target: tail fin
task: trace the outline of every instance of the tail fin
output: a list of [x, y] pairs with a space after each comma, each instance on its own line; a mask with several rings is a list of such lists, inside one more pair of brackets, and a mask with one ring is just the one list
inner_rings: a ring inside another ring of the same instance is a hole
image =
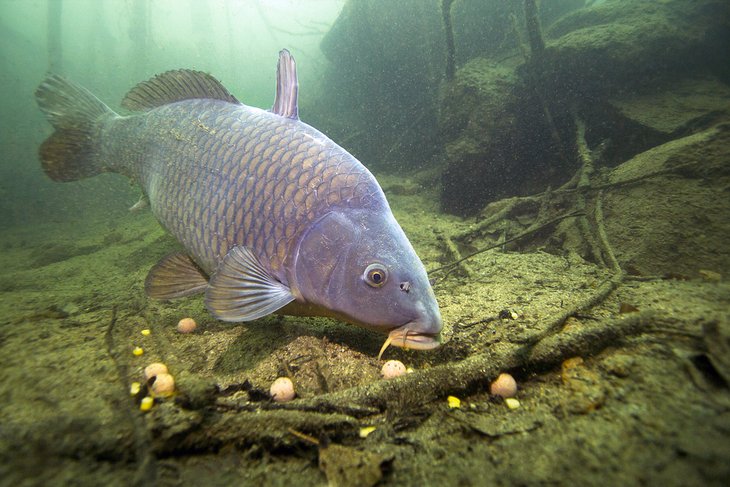
[[72, 181], [92, 176], [102, 172], [103, 168], [98, 160], [97, 153], [98, 123], [101, 116], [115, 113], [86, 89], [75, 83], [57, 75], [50, 75], [38, 87], [35, 94], [38, 105], [55, 129], [54, 133], [42, 143], [39, 153], [44, 172], [54, 181]]

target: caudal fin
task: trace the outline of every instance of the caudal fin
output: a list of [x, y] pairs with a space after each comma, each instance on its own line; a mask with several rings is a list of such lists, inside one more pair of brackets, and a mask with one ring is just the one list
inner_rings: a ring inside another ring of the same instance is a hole
[[104, 116], [115, 113], [90, 92], [81, 86], [58, 75], [50, 75], [40, 84], [35, 93], [38, 105], [55, 129], [54, 133], [42, 143], [39, 153], [43, 170], [54, 181], [72, 181], [96, 175], [104, 170], [97, 156], [98, 126]]

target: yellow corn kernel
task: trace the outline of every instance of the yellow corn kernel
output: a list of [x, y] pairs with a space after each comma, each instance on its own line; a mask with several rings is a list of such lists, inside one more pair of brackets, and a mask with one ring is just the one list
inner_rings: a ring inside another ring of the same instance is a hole
[[513, 398], [507, 398], [504, 400], [506, 405], [511, 409], [516, 409], [520, 407], [520, 403], [517, 399]]
[[135, 356], [139, 356], [143, 355], [144, 351], [141, 347], [136, 347], [132, 350], [132, 354]]
[[143, 336], [149, 336], [151, 334], [151, 330], [149, 329], [144, 329], [140, 331]]
[[130, 394], [131, 396], [135, 396], [140, 392], [141, 388], [141, 383], [135, 381], [130, 384]]
[[460, 408], [461, 406], [461, 400], [458, 398], [454, 396], [448, 396], [447, 399], [448, 404], [449, 408]]
[[145, 396], [142, 400], [140, 404], [140, 410], [144, 412], [148, 411], [152, 408], [154, 403], [154, 399], [149, 396]]
[[359, 435], [361, 438], [365, 438], [377, 428], [374, 426], [368, 426], [366, 427], [361, 427], [359, 431]]

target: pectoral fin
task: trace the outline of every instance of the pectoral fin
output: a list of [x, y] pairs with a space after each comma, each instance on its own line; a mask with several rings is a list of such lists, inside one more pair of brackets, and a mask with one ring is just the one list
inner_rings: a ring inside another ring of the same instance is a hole
[[149, 200], [147, 196], [143, 194], [142, 194], [136, 203], [131, 207], [130, 207], [128, 211], [133, 212], [139, 212], [149, 207]]
[[156, 264], [149, 272], [145, 282], [145, 291], [148, 296], [157, 299], [172, 299], [192, 295], [204, 291], [208, 284], [207, 276], [187, 254], [181, 253], [175, 253], [165, 257]]
[[256, 256], [247, 247], [240, 246], [232, 248], [224, 258], [211, 278], [206, 292], [205, 303], [210, 312], [217, 318], [224, 321], [251, 321], [275, 312], [295, 299], [288, 287], [277, 280], [263, 266]]

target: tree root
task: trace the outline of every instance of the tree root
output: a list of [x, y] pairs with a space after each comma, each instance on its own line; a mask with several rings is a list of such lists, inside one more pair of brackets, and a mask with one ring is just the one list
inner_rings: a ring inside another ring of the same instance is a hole
[[108, 354], [115, 366], [121, 389], [120, 396], [125, 400], [127, 407], [120, 408], [132, 426], [134, 441], [134, 457], [137, 463], [137, 467], [133, 482], [134, 486], [156, 485], [157, 473], [155, 458], [151, 450], [151, 436], [144, 423], [144, 418], [136, 414], [137, 408], [129, 396], [128, 383], [128, 369], [124, 361], [120, 359], [114, 336], [117, 319], [117, 310], [113, 307], [111, 318], [105, 334], [105, 342]]
[[[228, 408], [223, 409], [224, 413], [209, 413], [205, 417], [190, 421], [181, 421], [172, 428], [167, 427], [165, 417], [178, 417], [173, 403], [167, 403], [158, 407], [152, 420], [152, 431], [156, 433], [154, 448], [159, 458], [188, 452], [215, 451], [225, 446], [245, 447], [255, 444], [271, 450], [290, 447], [299, 444], [305, 444], [301, 437], [291, 434], [292, 430], [317, 438], [325, 438], [337, 440], [350, 436], [356, 436], [360, 426], [355, 418], [342, 414], [305, 411], [283, 410], [232, 411]], [[182, 412], [193, 415], [197, 413]]]
[[621, 268], [610, 244], [608, 238], [603, 221], [603, 214], [602, 207], [603, 195], [602, 191], [599, 191], [596, 200], [594, 212], [594, 219], [596, 223], [596, 229], [601, 247], [604, 255], [604, 259], [615, 273], [620, 276], [622, 272]]
[[582, 326], [549, 336], [532, 346], [521, 349], [525, 354], [523, 361], [528, 369], [538, 370], [552, 367], [571, 357], [593, 355], [610, 346], [614, 346], [620, 343], [623, 339], [640, 334], [662, 332], [668, 328], [674, 328], [682, 321], [667, 313], [661, 313], [653, 311], [643, 311], [621, 315], [616, 318], [590, 323], [583, 322]]
[[[558, 333], [567, 318], [586, 310], [605, 300], [621, 281], [620, 277], [614, 277], [598, 289], [595, 294], [548, 322], [543, 331], [529, 338], [526, 342], [499, 346], [494, 346], [492, 350], [472, 356], [462, 361], [438, 366], [401, 377], [396, 380], [381, 381], [365, 386], [297, 401], [297, 406], [332, 411], [353, 411], [355, 407], [366, 407], [384, 411], [390, 408], [407, 406], [410, 402], [422, 404], [453, 393], [466, 393], [485, 388], [501, 371], [528, 368], [538, 365], [542, 367], [556, 364], [574, 355], [593, 354], [622, 337], [642, 332], [652, 320], [661, 321], [677, 321], [673, 319], [646, 312], [631, 314], [624, 318], [593, 323], [569, 333]], [[561, 351], [571, 351], [567, 355]], [[550, 353], [551, 347], [556, 351]]]
[[[585, 140], [585, 123], [574, 114], [574, 119], [576, 127], [576, 152], [582, 164], [577, 174], [576, 188], [580, 190], [585, 188], [590, 187], [594, 168], [593, 160]], [[578, 220], [579, 231], [583, 240], [587, 246], [587, 252], [591, 261], [605, 265], [595, 237], [587, 215], [585, 215]], [[587, 200], [585, 191], [577, 191], [575, 198], [575, 206], [577, 210], [585, 213], [587, 210]]]
[[[464, 360], [414, 372], [392, 380], [381, 380], [364, 386], [295, 401], [287, 404], [242, 402], [239, 406], [230, 404], [207, 416], [206, 420], [194, 423], [182, 434], [162, 435], [157, 439], [155, 449], [158, 455], [169, 455], [184, 450], [215, 450], [225, 445], [243, 446], [257, 444], [272, 449], [306, 444], [300, 435], [291, 434], [292, 430], [317, 438], [325, 437], [337, 440], [357, 437], [360, 426], [385, 413], [403, 415], [450, 394], [464, 395], [486, 391], [489, 385], [499, 373], [510, 370], [524, 373], [551, 368], [572, 357], [594, 355], [628, 337], [676, 328], [680, 320], [667, 314], [646, 311], [623, 315], [617, 318], [587, 323], [527, 344], [501, 344]], [[172, 414], [160, 407], [160, 416]], [[602, 292], [593, 299], [598, 300]]]
[[479, 254], [521, 239], [533, 234], [545, 228], [558, 223], [563, 220], [570, 218], [583, 216], [583, 213], [575, 212], [556, 217], [544, 223], [535, 222], [526, 230], [515, 236], [472, 252], [467, 255], [462, 257], [453, 241], [449, 237], [442, 238], [442, 243], [445, 245], [450, 257], [456, 259], [448, 264], [429, 271], [429, 275], [441, 272], [448, 271], [445, 275], [439, 278], [439, 280], [444, 278], [454, 270], [457, 266], [464, 270], [468, 278], [474, 274], [470, 267], [466, 267], [465, 261]]
[[446, 79], [450, 81], [453, 80], [456, 70], [456, 61], [454, 36], [453, 32], [451, 12], [451, 7], [454, 0], [442, 0], [441, 4], [442, 20], [446, 41], [446, 67], [445, 69]]

